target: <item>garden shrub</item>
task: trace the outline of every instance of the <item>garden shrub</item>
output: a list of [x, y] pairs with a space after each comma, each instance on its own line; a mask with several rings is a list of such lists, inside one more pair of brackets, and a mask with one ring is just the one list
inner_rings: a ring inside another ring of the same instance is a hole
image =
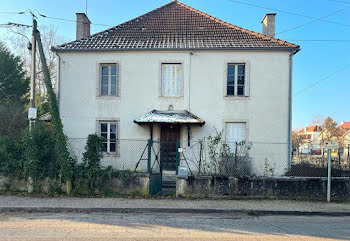
[[20, 138], [17, 138], [5, 136], [0, 136], [0, 174], [1, 176], [22, 178], [23, 176], [23, 158], [21, 142]]
[[54, 150], [55, 142], [51, 129], [43, 124], [42, 122], [36, 122], [33, 126], [31, 132], [29, 130], [25, 131], [23, 135], [22, 142], [24, 165], [24, 177], [32, 177], [35, 181], [40, 180], [46, 177], [53, 179], [58, 179], [59, 168], [59, 164], [57, 160], [57, 156]]

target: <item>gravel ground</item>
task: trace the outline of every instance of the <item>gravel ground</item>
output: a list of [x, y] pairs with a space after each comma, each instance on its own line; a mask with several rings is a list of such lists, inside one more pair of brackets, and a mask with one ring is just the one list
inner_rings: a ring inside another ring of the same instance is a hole
[[313, 202], [282, 200], [199, 200], [177, 199], [137, 199], [115, 198], [39, 198], [10, 196], [0, 196], [0, 207], [38, 207], [87, 208], [172, 208], [221, 209], [234, 209], [257, 210], [295, 211], [326, 211], [335, 212], [350, 211], [350, 202], [338, 203]]

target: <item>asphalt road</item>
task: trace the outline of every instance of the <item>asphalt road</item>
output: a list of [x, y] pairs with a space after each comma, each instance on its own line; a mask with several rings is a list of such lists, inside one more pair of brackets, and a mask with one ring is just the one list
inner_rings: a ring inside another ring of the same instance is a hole
[[350, 240], [350, 217], [291, 216], [257, 216], [235, 215], [201, 215], [179, 214], [152, 214], [94, 213], [89, 214], [77, 213], [9, 213], [0, 215], [0, 240], [82, 240], [86, 241], [93, 240], [214, 240]]

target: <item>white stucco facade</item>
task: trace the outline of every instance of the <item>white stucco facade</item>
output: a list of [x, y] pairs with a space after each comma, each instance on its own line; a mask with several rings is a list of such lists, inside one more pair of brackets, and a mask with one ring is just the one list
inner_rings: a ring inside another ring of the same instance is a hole
[[[70, 138], [86, 138], [90, 134], [98, 132], [98, 120], [114, 120], [118, 122], [118, 138], [125, 139], [146, 140], [150, 138], [150, 132], [148, 126], [138, 126], [133, 120], [154, 109], [167, 111], [170, 104], [177, 110], [187, 110], [205, 120], [206, 124], [202, 126], [191, 126], [191, 140], [195, 140], [212, 134], [214, 129], [225, 131], [225, 122], [246, 122], [246, 140], [254, 142], [251, 151], [253, 173], [257, 175], [264, 175], [266, 164], [274, 169], [273, 175], [283, 175], [288, 167], [288, 108], [289, 78], [289, 62], [290, 52], [281, 50], [269, 51], [238, 50], [226, 51], [211, 50], [213, 51], [152, 51], [58, 52], [59, 60], [58, 91], [59, 107], [65, 133]], [[162, 63], [182, 63], [183, 96], [174, 98], [160, 97], [159, 93], [161, 76], [160, 71]], [[246, 63], [246, 97], [226, 97], [225, 90], [228, 63]], [[104, 63], [119, 63], [120, 96], [99, 96], [99, 66]], [[110, 157], [110, 164], [122, 168], [128, 168], [123, 161], [123, 166], [118, 165], [118, 158], [132, 154], [123, 149], [121, 141], [120, 157]], [[187, 141], [187, 125], [180, 129], [180, 136], [182, 144]], [[160, 137], [160, 126], [154, 125], [153, 139], [157, 141]]]

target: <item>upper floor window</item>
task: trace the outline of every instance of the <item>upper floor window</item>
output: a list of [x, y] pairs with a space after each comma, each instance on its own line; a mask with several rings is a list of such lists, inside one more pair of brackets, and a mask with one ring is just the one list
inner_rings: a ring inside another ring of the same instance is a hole
[[116, 64], [101, 64], [100, 67], [100, 95], [106, 96], [107, 95], [118, 95], [118, 65]]
[[181, 97], [182, 95], [182, 68], [181, 64], [174, 63], [169, 63], [165, 64], [162, 64], [161, 69], [161, 96], [166, 97]]
[[226, 95], [229, 96], [244, 96], [245, 94], [246, 77], [245, 74], [245, 64], [228, 64], [227, 69], [227, 88]]

